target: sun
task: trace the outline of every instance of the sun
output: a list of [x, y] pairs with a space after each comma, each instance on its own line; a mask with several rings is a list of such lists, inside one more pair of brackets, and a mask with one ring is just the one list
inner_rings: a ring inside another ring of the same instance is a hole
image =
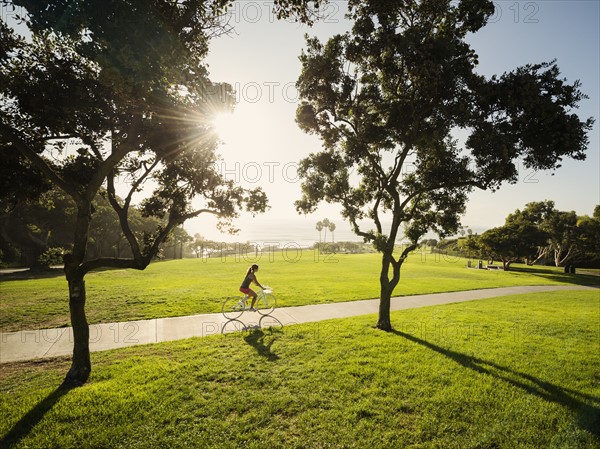
[[216, 114], [211, 121], [211, 125], [214, 132], [223, 143], [231, 143], [232, 139], [236, 133], [236, 129], [239, 133], [240, 123], [238, 118], [234, 112], [221, 112]]
[[212, 131], [221, 143], [224, 151], [229, 154], [235, 154], [239, 155], [251, 151], [261, 151], [267, 147], [274, 137], [279, 131], [272, 126], [273, 120], [269, 118], [268, 111], [258, 105], [239, 104], [233, 112], [219, 112], [215, 113], [211, 121]]

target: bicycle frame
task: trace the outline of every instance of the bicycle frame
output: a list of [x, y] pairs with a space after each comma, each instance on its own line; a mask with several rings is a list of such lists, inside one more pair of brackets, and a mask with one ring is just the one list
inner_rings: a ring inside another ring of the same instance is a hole
[[[272, 294], [273, 290], [272, 287], [264, 286], [264, 288], [258, 292], [256, 301], [254, 305], [255, 309], [253, 310], [264, 316], [271, 314], [275, 308], [276, 304], [276, 297]], [[246, 311], [250, 310], [247, 302], [250, 297], [247, 293], [244, 297], [238, 300], [234, 298], [229, 298], [223, 303], [222, 310], [223, 315], [229, 320], [234, 320], [238, 318]]]

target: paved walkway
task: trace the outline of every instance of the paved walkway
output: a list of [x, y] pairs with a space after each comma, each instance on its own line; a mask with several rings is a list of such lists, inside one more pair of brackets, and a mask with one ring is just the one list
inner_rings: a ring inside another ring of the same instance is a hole
[[[221, 313], [136, 321], [90, 325], [90, 350], [94, 352], [129, 346], [177, 340], [193, 337], [200, 337], [250, 328], [254, 326], [281, 326], [377, 313], [379, 300], [374, 299], [348, 302], [290, 307], [277, 309], [270, 316], [264, 317], [255, 312], [245, 312], [237, 321], [228, 321]], [[0, 333], [0, 363], [4, 363], [68, 355], [72, 353], [73, 337], [72, 328], [56, 328], [6, 333]], [[412, 296], [391, 298], [391, 310], [401, 310], [426, 306], [461, 302], [515, 294], [569, 290], [593, 290], [593, 287], [571, 286], [525, 286]]]

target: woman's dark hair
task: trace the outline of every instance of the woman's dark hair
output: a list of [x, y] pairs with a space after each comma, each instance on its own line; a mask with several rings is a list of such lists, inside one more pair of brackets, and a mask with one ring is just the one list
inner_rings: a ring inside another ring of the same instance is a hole
[[259, 267], [257, 264], [253, 264], [248, 270], [246, 276], [247, 276], [252, 272], [256, 271]]

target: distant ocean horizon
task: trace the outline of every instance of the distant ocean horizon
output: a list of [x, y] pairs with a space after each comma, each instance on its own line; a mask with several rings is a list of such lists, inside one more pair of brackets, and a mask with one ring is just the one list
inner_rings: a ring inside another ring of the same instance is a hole
[[319, 241], [347, 241], [362, 242], [362, 239], [352, 232], [349, 225], [341, 220], [335, 221], [336, 228], [333, 234], [328, 230], [320, 233], [316, 230], [316, 219], [308, 220], [303, 217], [295, 218], [278, 218], [266, 219], [261, 217], [253, 220], [246, 220], [234, 223], [241, 231], [237, 234], [232, 235], [220, 233], [216, 229], [212, 229], [208, 233], [206, 228], [195, 230], [196, 226], [185, 226], [186, 231], [192, 236], [197, 232], [209, 240], [226, 242], [253, 243], [261, 246], [297, 247], [306, 248], [311, 247]]
[[[209, 240], [223, 242], [253, 243], [260, 247], [267, 246], [310, 248], [317, 242], [339, 242], [343, 241], [358, 242], [363, 242], [362, 238], [356, 235], [351, 229], [349, 224], [341, 219], [332, 220], [336, 226], [333, 236], [329, 230], [319, 233], [316, 229], [317, 218], [300, 216], [299, 217], [281, 218], [258, 217], [253, 219], [241, 220], [233, 224], [241, 230], [238, 234], [233, 235], [220, 233], [215, 226], [204, 226], [203, 229], [195, 230], [196, 226], [185, 226], [186, 231], [192, 236], [197, 232]], [[473, 233], [480, 233], [486, 230], [478, 228], [472, 228]], [[364, 230], [372, 229], [372, 224], [365, 223]], [[440, 239], [435, 234], [426, 238]]]

